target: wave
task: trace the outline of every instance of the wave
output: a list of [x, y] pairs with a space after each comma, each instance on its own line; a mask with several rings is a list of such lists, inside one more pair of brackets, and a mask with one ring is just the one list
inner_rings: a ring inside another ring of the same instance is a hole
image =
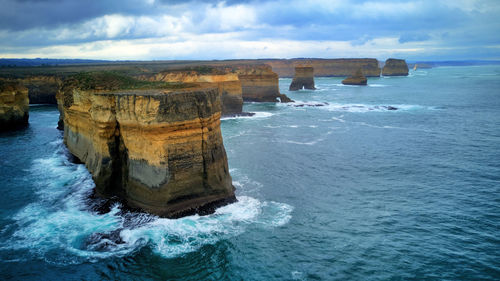
[[[91, 210], [88, 200], [95, 186], [91, 176], [82, 164], [74, 164], [68, 161], [65, 155], [67, 151], [61, 142], [53, 142], [56, 151], [52, 157], [35, 160], [30, 171], [39, 183], [36, 187], [37, 201], [30, 203], [13, 216], [14, 223], [1, 230], [11, 232], [10, 239], [0, 242], [0, 251], [28, 251], [30, 256], [35, 255], [50, 263], [61, 264], [77, 264], [87, 262], [95, 262], [103, 258], [125, 256], [135, 252], [144, 247], [150, 247], [155, 253], [168, 258], [175, 257], [198, 249], [203, 246], [241, 234], [251, 225], [263, 227], [277, 227], [285, 224], [290, 220], [293, 207], [287, 204], [271, 201], [264, 201], [248, 196], [237, 196], [238, 202], [217, 209], [214, 214], [206, 216], [195, 215], [177, 219], [167, 219], [144, 213], [123, 211], [119, 203], [114, 204], [108, 213], [99, 214]], [[249, 184], [243, 179], [241, 185]]]
[[276, 114], [269, 112], [251, 112], [255, 114], [251, 116], [247, 116], [241, 115], [243, 116], [238, 116], [222, 117], [221, 120], [226, 120], [245, 119], [254, 119], [267, 118], [272, 116]]
[[403, 104], [383, 105], [361, 104], [347, 104], [333, 103], [314, 101], [296, 101], [295, 103], [287, 104], [286, 106], [297, 108], [308, 107], [313, 107], [330, 111], [348, 112], [355, 113], [378, 112], [395, 112], [404, 111], [427, 110], [434, 110], [439, 108], [432, 106], [413, 105]]

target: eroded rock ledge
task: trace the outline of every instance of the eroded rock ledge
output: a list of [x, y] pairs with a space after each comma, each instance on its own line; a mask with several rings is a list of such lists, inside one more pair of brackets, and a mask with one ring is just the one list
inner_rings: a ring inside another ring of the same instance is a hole
[[342, 84], [347, 85], [367, 85], [367, 79], [364, 75], [361, 69], [358, 69], [354, 74], [349, 77], [345, 78], [347, 79], [342, 80]]
[[291, 84], [289, 87], [290, 92], [291, 91], [296, 91], [302, 89], [308, 89], [312, 90], [316, 89], [314, 85], [314, 71], [313, 67], [302, 66], [298, 66], [296, 67], [295, 68], [295, 74]]
[[29, 106], [28, 89], [19, 83], [14, 81], [0, 80], [0, 131], [7, 131], [19, 129], [28, 126], [29, 112]]
[[197, 213], [206, 214], [213, 212], [216, 207], [236, 201], [220, 129], [221, 103], [217, 88], [209, 88], [191, 85], [188, 89], [179, 84], [156, 83], [111, 77], [101, 78], [89, 77], [68, 79], [63, 85], [57, 98], [64, 126], [64, 142], [71, 153], [84, 163], [92, 175], [96, 186], [96, 193], [100, 196], [109, 198], [115, 196], [124, 200], [129, 207], [141, 209], [160, 216], [174, 218]]
[[407, 76], [409, 72], [408, 66], [405, 60], [401, 59], [395, 59], [391, 58], [386, 60], [385, 64], [382, 70], [382, 75], [385, 76]]

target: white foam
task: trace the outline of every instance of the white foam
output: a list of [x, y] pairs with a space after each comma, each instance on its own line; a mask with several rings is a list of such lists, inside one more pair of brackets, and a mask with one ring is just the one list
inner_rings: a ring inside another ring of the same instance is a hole
[[368, 84], [369, 87], [386, 87], [389, 85], [377, 84]]
[[143, 226], [133, 229], [126, 229], [120, 232], [121, 238], [128, 244], [147, 244], [151, 246], [155, 252], [165, 257], [173, 257], [190, 252], [195, 251], [204, 245], [213, 244], [222, 239], [226, 239], [241, 234], [250, 224], [258, 224], [275, 227], [285, 225], [290, 219], [293, 208], [287, 204], [272, 202], [262, 202], [255, 198], [244, 196], [240, 196], [237, 203], [231, 204], [220, 208], [216, 210], [215, 214], [207, 216], [199, 216], [197, 215], [174, 220], [159, 218]]
[[[139, 213], [121, 215], [119, 203], [112, 207], [111, 211], [105, 214], [97, 214], [89, 211], [86, 201], [95, 186], [84, 165], [69, 164], [64, 155], [65, 149], [61, 142], [53, 142], [56, 152], [52, 157], [33, 161], [32, 173], [40, 179], [36, 193], [39, 199], [27, 205], [12, 217], [15, 223], [6, 227], [13, 233], [10, 239], [0, 244], [0, 249], [13, 250], [26, 250], [50, 263], [63, 264], [78, 264], [84, 262], [96, 262], [103, 258], [128, 255], [144, 247], [151, 247], [154, 252], [166, 257], [173, 257], [194, 251], [207, 244], [212, 244], [222, 239], [226, 239], [242, 233], [251, 225], [259, 225], [265, 227], [276, 227], [286, 224], [291, 218], [292, 207], [282, 203], [262, 201], [249, 196], [238, 196], [238, 202], [217, 209], [214, 214], [206, 216], [189, 216], [177, 220], [160, 218], [149, 214]], [[258, 187], [263, 185], [243, 177], [239, 178], [240, 182], [235, 181], [235, 185], [244, 192], [248, 185]], [[231, 169], [232, 173], [239, 174], [238, 169]], [[118, 242], [115, 237], [119, 237], [123, 240]]]
[[236, 116], [226, 117], [222, 117], [221, 120], [226, 120], [243, 119], [252, 119], [267, 118], [272, 116], [276, 114], [269, 112], [251, 112], [255, 114], [251, 116]]

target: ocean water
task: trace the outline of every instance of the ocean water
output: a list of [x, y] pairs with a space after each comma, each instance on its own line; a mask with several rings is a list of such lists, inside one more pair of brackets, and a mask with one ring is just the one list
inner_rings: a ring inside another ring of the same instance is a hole
[[500, 66], [475, 67], [448, 67], [411, 71], [409, 77], [369, 78], [367, 87], [341, 85], [341, 78], [316, 78], [317, 91], [287, 92], [291, 79], [280, 79], [281, 91], [297, 102], [292, 104], [248, 103], [243, 109], [257, 113], [254, 117], [229, 118], [222, 120], [222, 130], [230, 168], [239, 202], [219, 209], [214, 215], [186, 217], [175, 221], [144, 214], [120, 212], [120, 205], [115, 205], [109, 213], [101, 215], [91, 212], [88, 197], [94, 185], [84, 166], [70, 163], [59, 132], [55, 129], [58, 117], [57, 109], [50, 106], [31, 106], [30, 127], [22, 132], [0, 134], [0, 275], [3, 280], [365, 280], [499, 280], [500, 273]]

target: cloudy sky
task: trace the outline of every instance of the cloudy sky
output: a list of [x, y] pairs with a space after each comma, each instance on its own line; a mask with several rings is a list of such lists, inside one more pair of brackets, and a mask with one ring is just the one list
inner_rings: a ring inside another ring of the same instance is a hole
[[342, 0], [233, 0], [219, 1], [197, 0], [189, 1], [169, 0], [0, 0], [0, 58], [76, 58], [124, 60], [267, 58], [320, 57], [330, 58], [351, 57], [371, 57], [382, 59], [397, 57], [415, 60], [500, 59], [500, 0], [374, 0], [368, 1]]

